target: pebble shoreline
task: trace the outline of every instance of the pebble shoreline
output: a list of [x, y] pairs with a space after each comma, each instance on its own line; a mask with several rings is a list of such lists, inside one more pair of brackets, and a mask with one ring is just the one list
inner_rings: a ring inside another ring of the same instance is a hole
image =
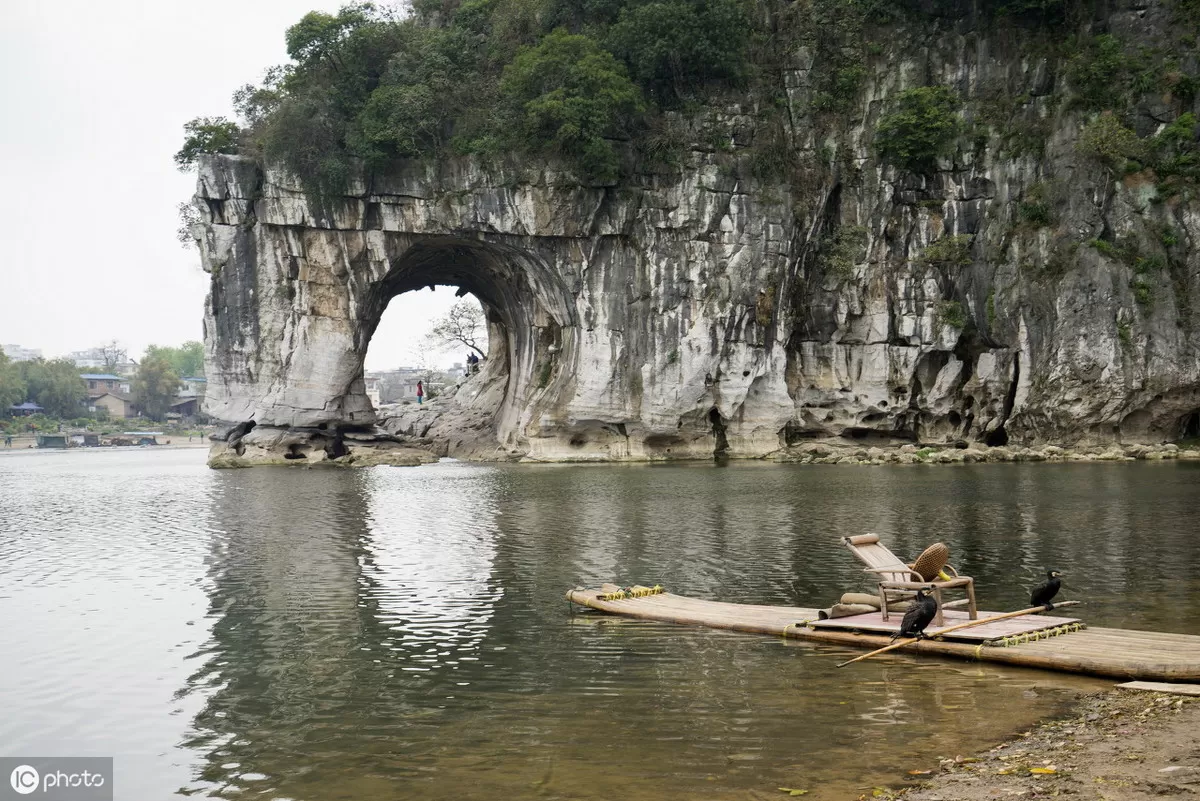
[[774, 460], [781, 463], [878, 465], [891, 464], [943, 464], [1041, 462], [1105, 462], [1183, 460], [1200, 460], [1200, 450], [1194, 447], [1182, 448], [1172, 443], [1156, 445], [1135, 444], [1076, 449], [1048, 445], [1034, 448], [1021, 446], [1014, 447], [1004, 446], [990, 447], [971, 442], [967, 447], [943, 446], [920, 446], [910, 443], [898, 447], [858, 446], [826, 441], [815, 441], [791, 447], [775, 456]]

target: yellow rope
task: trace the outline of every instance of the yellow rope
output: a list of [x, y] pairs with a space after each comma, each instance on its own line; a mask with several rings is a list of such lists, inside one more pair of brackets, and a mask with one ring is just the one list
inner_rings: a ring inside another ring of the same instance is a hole
[[598, 594], [598, 599], [605, 601], [623, 600], [630, 598], [637, 598], [660, 594], [666, 592], [665, 588], [657, 584], [651, 588], [642, 588], [626, 587], [615, 592], [609, 593]]
[[1006, 636], [995, 640], [989, 641], [984, 644], [1001, 647], [1010, 647], [1029, 643], [1083, 630], [1086, 625], [1082, 623], [1072, 623], [1052, 628]]

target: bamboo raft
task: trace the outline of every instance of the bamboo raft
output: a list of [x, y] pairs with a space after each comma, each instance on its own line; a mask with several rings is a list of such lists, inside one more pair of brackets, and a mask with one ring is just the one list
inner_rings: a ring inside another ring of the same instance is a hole
[[[982, 625], [962, 632], [977, 632], [970, 640], [952, 636], [937, 640], [937, 629], [929, 628], [930, 638], [904, 648], [906, 652], [999, 663], [1114, 678], [1178, 682], [1200, 682], [1200, 636], [1084, 626], [1072, 618], [1052, 618], [1039, 614], [1015, 619], [1026, 624], [1014, 632], [1010, 627], [993, 637], [981, 637], [978, 632], [1001, 623]], [[731, 630], [872, 650], [889, 644], [890, 636], [879, 633], [878, 616], [873, 617], [874, 632], [866, 628], [866, 620], [855, 623], [853, 617], [821, 622], [818, 609], [730, 603], [704, 600], [671, 594], [658, 587], [635, 586], [630, 592], [613, 584], [597, 589], [573, 589], [565, 597], [574, 604], [626, 617]], [[947, 611], [947, 624], [963, 620]], [[980, 611], [980, 617], [997, 614]]]

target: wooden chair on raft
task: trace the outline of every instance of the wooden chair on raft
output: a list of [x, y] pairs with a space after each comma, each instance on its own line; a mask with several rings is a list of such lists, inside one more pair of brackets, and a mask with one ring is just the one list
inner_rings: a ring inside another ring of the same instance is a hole
[[[911, 564], [905, 563], [880, 542], [877, 533], [842, 538], [844, 543], [866, 566], [865, 571], [878, 576], [878, 589], [883, 620], [889, 620], [888, 603], [912, 598], [918, 589], [933, 587], [932, 593], [938, 602], [938, 613], [931, 625], [943, 626], [943, 609], [966, 606], [971, 620], [978, 619], [973, 578], [959, 575], [948, 562], [949, 550], [943, 543], [936, 543], [928, 548]], [[966, 598], [943, 603], [943, 592], [947, 590], [965, 590]]]

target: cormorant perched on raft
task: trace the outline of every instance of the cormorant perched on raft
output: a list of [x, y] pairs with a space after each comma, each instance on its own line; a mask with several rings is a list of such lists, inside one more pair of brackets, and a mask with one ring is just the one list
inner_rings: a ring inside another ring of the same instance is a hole
[[925, 638], [924, 630], [936, 616], [938, 611], [938, 604], [936, 598], [931, 594], [927, 594], [925, 589], [920, 589], [902, 620], [900, 629], [892, 638], [906, 637]]
[[1047, 575], [1047, 580], [1032, 590], [1030, 602], [1033, 606], [1042, 605], [1047, 612], [1053, 609], [1051, 601], [1059, 591], [1062, 583], [1061, 578], [1062, 574], [1055, 570], [1048, 570]]

